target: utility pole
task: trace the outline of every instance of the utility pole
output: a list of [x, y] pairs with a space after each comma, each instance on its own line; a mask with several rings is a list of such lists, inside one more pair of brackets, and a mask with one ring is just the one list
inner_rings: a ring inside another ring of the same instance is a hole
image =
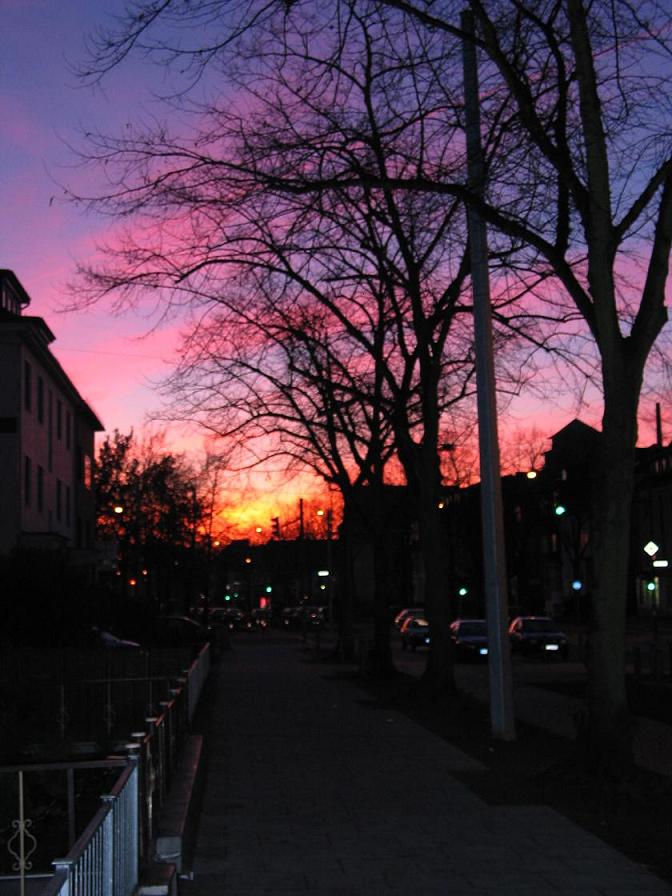
[[[508, 608], [501, 486], [501, 472], [497, 428], [497, 417], [486, 225], [480, 212], [470, 203], [467, 208], [474, 315], [481, 482], [480, 486], [484, 568], [489, 646], [488, 666], [489, 670], [491, 728], [494, 737], [504, 740], [515, 740], [515, 722], [513, 712], [510, 648], [508, 641]], [[466, 143], [467, 149], [468, 185], [472, 193], [480, 197], [484, 196], [485, 168], [481, 141], [478, 72], [475, 42], [463, 37], [463, 57]], [[461, 16], [462, 30], [468, 35], [474, 35], [473, 13], [466, 9]]]

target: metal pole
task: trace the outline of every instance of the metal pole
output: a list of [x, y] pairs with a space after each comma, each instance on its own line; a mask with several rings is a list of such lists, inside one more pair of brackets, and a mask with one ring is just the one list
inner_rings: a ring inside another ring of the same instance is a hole
[[[488, 264], [487, 236], [485, 222], [476, 208], [470, 204], [467, 209], [471, 260], [474, 315], [481, 482], [481, 504], [484, 571], [489, 639], [489, 673], [491, 729], [494, 737], [505, 740], [515, 740], [515, 724], [513, 710], [510, 651], [507, 631], [508, 611], [500, 468]], [[465, 112], [465, 130], [467, 150], [468, 184], [473, 194], [484, 195], [485, 169], [481, 142], [478, 73], [475, 43], [471, 40], [463, 39], [463, 56]], [[461, 16], [462, 30], [469, 35], [474, 33], [473, 15], [466, 9]]]

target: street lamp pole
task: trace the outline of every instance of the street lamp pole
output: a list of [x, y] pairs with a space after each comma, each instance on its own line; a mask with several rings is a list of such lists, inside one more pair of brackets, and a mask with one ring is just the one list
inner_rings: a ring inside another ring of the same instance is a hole
[[[481, 481], [481, 502], [484, 566], [489, 642], [489, 671], [491, 728], [493, 736], [505, 740], [515, 740], [515, 724], [513, 710], [510, 651], [507, 632], [508, 610], [501, 487], [501, 474], [497, 428], [497, 418], [486, 226], [480, 212], [470, 203], [467, 208], [474, 314]], [[464, 95], [465, 103], [465, 129], [469, 188], [478, 198], [484, 195], [485, 171], [480, 132], [479, 86], [475, 43], [467, 37], [463, 42]], [[462, 30], [468, 35], [474, 35], [474, 23], [472, 13], [466, 9], [461, 16]]]

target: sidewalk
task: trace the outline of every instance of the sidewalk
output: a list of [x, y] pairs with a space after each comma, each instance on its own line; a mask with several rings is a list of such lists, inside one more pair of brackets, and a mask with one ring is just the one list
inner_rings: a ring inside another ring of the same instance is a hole
[[355, 684], [338, 676], [338, 668], [308, 662], [300, 642], [271, 637], [240, 639], [212, 672], [200, 718], [208, 757], [207, 777], [193, 864], [194, 880], [180, 880], [180, 892], [186, 896], [214, 896], [312, 894], [343, 896], [390, 894], [484, 896], [525, 893], [582, 896], [672, 894], [671, 887], [549, 808], [489, 806], [456, 779], [453, 772], [480, 768], [477, 762], [403, 716], [370, 702]]

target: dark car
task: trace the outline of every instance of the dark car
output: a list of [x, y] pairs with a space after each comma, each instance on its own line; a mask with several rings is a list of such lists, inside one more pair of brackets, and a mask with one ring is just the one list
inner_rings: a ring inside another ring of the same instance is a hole
[[487, 622], [483, 619], [457, 619], [450, 625], [450, 634], [455, 650], [457, 658], [461, 660], [482, 660], [487, 658], [488, 652], [488, 641]]
[[399, 631], [405, 621], [405, 620], [411, 616], [420, 616], [424, 617], [426, 611], [421, 607], [406, 607], [399, 611], [394, 618], [394, 624]]
[[271, 610], [264, 608], [256, 608], [251, 611], [250, 618], [253, 628], [264, 630], [270, 628], [271, 622]]
[[302, 607], [298, 606], [293, 606], [284, 608], [281, 613], [281, 626], [285, 629], [297, 629], [301, 627], [301, 621]]
[[320, 606], [306, 606], [303, 610], [301, 621], [305, 629], [317, 629], [322, 628], [325, 622], [325, 608]]
[[154, 618], [150, 628], [149, 637], [152, 646], [171, 647], [194, 646], [212, 641], [212, 630], [189, 617], [176, 615], [168, 615]]
[[430, 643], [430, 630], [428, 621], [424, 617], [418, 616], [408, 616], [402, 625], [400, 632], [402, 650], [409, 648], [414, 651], [418, 646], [428, 646]]
[[102, 647], [103, 649], [120, 650], [134, 650], [141, 649], [141, 645], [138, 641], [123, 639], [118, 637], [111, 632], [94, 626], [91, 630], [92, 642], [94, 647]]
[[511, 622], [509, 629], [509, 637], [512, 650], [526, 656], [559, 656], [566, 659], [569, 648], [567, 636], [551, 618], [542, 616], [519, 616]]
[[225, 628], [231, 631], [243, 630], [246, 626], [247, 616], [243, 611], [235, 607], [227, 607], [219, 608], [212, 608], [209, 618], [209, 625], [216, 628]]

